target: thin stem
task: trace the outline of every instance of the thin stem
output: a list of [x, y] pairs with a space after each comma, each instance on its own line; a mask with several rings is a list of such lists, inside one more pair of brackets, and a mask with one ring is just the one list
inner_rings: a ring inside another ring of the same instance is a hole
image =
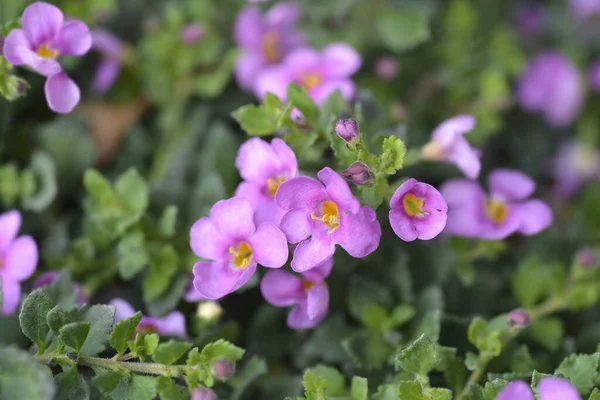
[[180, 366], [167, 366], [162, 364], [154, 363], [127, 362], [95, 357], [79, 356], [77, 360], [77, 363], [84, 366], [93, 367], [102, 367], [112, 369], [117, 366], [124, 369], [134, 372], [145, 374], [167, 376], [178, 376], [179, 374], [178, 370]]

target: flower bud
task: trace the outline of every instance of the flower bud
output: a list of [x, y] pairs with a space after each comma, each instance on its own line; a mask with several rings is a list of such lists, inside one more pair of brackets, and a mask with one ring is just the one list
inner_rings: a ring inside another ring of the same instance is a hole
[[530, 319], [529, 314], [525, 310], [521, 309], [515, 309], [509, 313], [508, 318], [510, 326], [515, 327], [525, 327], [529, 325]]
[[584, 268], [591, 268], [597, 265], [597, 261], [596, 257], [595, 252], [589, 249], [580, 249], [576, 254], [576, 260], [579, 265]]
[[202, 37], [204, 33], [204, 29], [202, 25], [198, 23], [191, 23], [183, 28], [180, 32], [180, 39], [183, 43], [188, 44], [194, 44]]
[[360, 134], [358, 123], [353, 119], [341, 119], [336, 123], [335, 131], [341, 138], [347, 142], [350, 142], [358, 138]]
[[216, 396], [214, 392], [211, 390], [203, 388], [197, 388], [192, 392], [191, 396], [191, 400], [216, 400]]
[[372, 175], [367, 165], [359, 161], [352, 164], [349, 168], [342, 172], [342, 176], [349, 180], [357, 185], [370, 185], [372, 182]]
[[376, 62], [375, 68], [377, 76], [381, 79], [386, 81], [390, 81], [394, 79], [397, 75], [399, 70], [398, 62], [392, 58], [388, 57], [380, 57]]
[[213, 363], [213, 370], [216, 378], [226, 380], [232, 377], [235, 373], [235, 364], [229, 362], [225, 360], [219, 360]]

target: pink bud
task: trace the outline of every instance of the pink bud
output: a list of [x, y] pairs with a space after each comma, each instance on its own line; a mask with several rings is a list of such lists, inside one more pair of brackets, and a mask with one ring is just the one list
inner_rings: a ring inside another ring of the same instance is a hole
[[383, 80], [390, 81], [394, 79], [397, 75], [399, 70], [399, 66], [397, 61], [389, 57], [380, 57], [376, 62], [375, 68], [377, 76]]
[[220, 379], [225, 380], [231, 378], [235, 373], [235, 365], [225, 360], [218, 360], [213, 365], [213, 370], [216, 377]]
[[577, 262], [581, 267], [586, 268], [591, 268], [595, 266], [596, 266], [597, 262], [596, 256], [594, 252], [592, 250], [588, 249], [582, 249], [577, 252], [576, 257]]
[[357, 185], [370, 185], [372, 182], [372, 175], [367, 165], [359, 161], [352, 163], [352, 165], [342, 173], [342, 176], [351, 181]]
[[336, 123], [335, 131], [341, 138], [347, 142], [350, 142], [355, 139], [359, 137], [360, 133], [359, 129], [358, 124], [354, 119], [341, 119]]
[[193, 23], [184, 27], [180, 32], [180, 38], [183, 43], [190, 44], [196, 43], [204, 34], [204, 29], [202, 25], [198, 23]]
[[191, 396], [191, 400], [216, 400], [216, 396], [214, 392], [211, 390], [203, 388], [198, 388], [193, 391]]
[[529, 314], [525, 310], [521, 309], [515, 309], [508, 314], [509, 324], [513, 327], [524, 327], [529, 325], [530, 319]]

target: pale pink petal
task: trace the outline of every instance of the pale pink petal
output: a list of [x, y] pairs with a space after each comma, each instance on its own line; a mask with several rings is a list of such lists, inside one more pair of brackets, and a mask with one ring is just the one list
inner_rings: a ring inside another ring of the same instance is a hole
[[232, 267], [230, 262], [226, 261], [219, 261], [211, 262], [199, 261], [194, 266], [194, 286], [199, 293], [208, 299], [218, 299], [231, 293], [248, 282], [256, 270], [256, 263], [253, 263], [249, 266], [245, 268], [236, 268]]
[[534, 400], [533, 392], [529, 386], [525, 382], [521, 381], [514, 381], [506, 386], [499, 394], [496, 398], [496, 400]]
[[476, 122], [475, 118], [470, 115], [460, 115], [447, 120], [438, 126], [433, 132], [432, 136], [435, 141], [444, 147], [448, 146], [455, 140], [456, 136], [464, 134], [473, 130], [475, 126]]
[[516, 212], [520, 214], [520, 226], [518, 230], [521, 233], [525, 235], [533, 235], [538, 233], [550, 226], [552, 223], [553, 218], [551, 209], [548, 205], [540, 200], [531, 200], [521, 204], [514, 206]]
[[295, 276], [287, 272], [280, 270], [269, 270], [261, 280], [260, 287], [262, 294], [266, 301], [275, 306], [280, 307], [286, 307], [295, 304], [304, 298], [305, 294], [302, 285], [302, 280]]
[[2, 275], [8, 277], [12, 280], [19, 282], [28, 278], [35, 272], [38, 261], [38, 250], [35, 241], [29, 236], [19, 236], [8, 248], [4, 256], [2, 271]]
[[244, 240], [250, 237], [255, 232], [255, 226], [253, 220], [253, 211], [251, 203], [247, 200], [243, 198], [233, 198], [219, 201], [211, 207], [210, 218], [214, 223], [218, 230], [226, 237], [239, 240]]
[[50, 108], [57, 113], [66, 114], [71, 112], [80, 101], [80, 92], [79, 88], [65, 73], [61, 72], [48, 78], [45, 85], [45, 90], [46, 98]]
[[251, 138], [242, 144], [239, 148], [235, 163], [236, 167], [239, 171], [242, 179], [263, 185], [266, 185], [267, 179], [272, 177], [278, 172], [279, 164], [277, 157], [271, 145], [267, 142], [259, 138]]
[[360, 68], [362, 62], [359, 53], [352, 47], [344, 43], [334, 43], [325, 47], [322, 52], [323, 61], [329, 78], [347, 78], [356, 73]]
[[289, 256], [287, 241], [283, 232], [273, 223], [265, 222], [260, 225], [253, 236], [249, 239], [253, 252], [253, 259], [264, 267], [275, 268], [279, 268], [285, 264]]
[[575, 387], [568, 381], [564, 379], [552, 377], [548, 377], [541, 380], [538, 387], [541, 400], [581, 400], [581, 397]]
[[191, 238], [190, 243], [192, 249], [197, 256], [210, 260], [225, 260], [229, 259], [229, 247], [234, 244], [232, 239], [222, 234], [218, 229], [214, 221], [206, 217], [200, 219], [192, 226], [190, 234]]
[[21, 225], [21, 215], [17, 210], [13, 210], [0, 215], [0, 253], [4, 252], [9, 246], [16, 237]]
[[354, 214], [358, 212], [360, 208], [360, 203], [356, 197], [352, 193], [346, 181], [332, 169], [327, 166], [318, 172], [318, 178], [325, 184], [328, 196], [332, 200], [337, 204], [340, 213], [346, 211], [348, 211]]
[[21, 299], [21, 288], [18, 282], [16, 282], [10, 279], [4, 279], [4, 276], [2, 279], [2, 314], [6, 315], [10, 315], [14, 313], [17, 309]]
[[263, 99], [266, 93], [271, 93], [277, 96], [280, 100], [285, 101], [287, 98], [287, 89], [289, 85], [293, 80], [293, 78], [288, 69], [281, 66], [275, 66], [264, 69], [257, 78], [254, 88], [254, 93], [259, 99]]
[[328, 312], [329, 300], [329, 292], [327, 286], [323, 283], [318, 283], [309, 289], [307, 293], [307, 314], [309, 319], [313, 320], [320, 321], [326, 316]]
[[335, 245], [330, 236], [326, 233], [318, 236], [314, 236], [298, 244], [294, 251], [293, 259], [291, 263], [292, 269], [297, 272], [303, 272], [315, 267], [333, 255], [335, 251]]
[[254, 91], [258, 77], [266, 65], [266, 61], [262, 53], [245, 50], [242, 50], [236, 61], [235, 72], [236, 81], [241, 88], [247, 91]]
[[327, 99], [330, 95], [336, 91], [339, 91], [343, 98], [347, 101], [351, 101], [354, 97], [356, 88], [354, 82], [348, 79], [333, 79], [325, 82], [319, 86], [310, 91], [311, 97], [318, 106], [324, 104]]
[[92, 45], [92, 37], [87, 25], [81, 21], [77, 20], [71, 20], [63, 25], [52, 43], [54, 48], [56, 48], [61, 56], [70, 55], [80, 56], [88, 52]]
[[315, 327], [322, 321], [310, 319], [308, 315], [307, 305], [306, 301], [302, 301], [297, 304], [291, 311], [288, 315], [287, 319], [287, 323], [290, 328], [295, 329], [310, 329]]
[[357, 214], [342, 214], [340, 227], [333, 232], [333, 240], [337, 243], [353, 257], [358, 258], [364, 257], [376, 250], [379, 245], [381, 234], [381, 228], [374, 210], [367, 206], [363, 206]]
[[291, 148], [286, 144], [284, 140], [278, 138], [274, 138], [271, 143], [273, 150], [279, 158], [280, 163], [283, 169], [289, 174], [288, 177], [289, 178], [295, 177], [298, 173], [298, 165], [297, 160], [295, 154]]
[[290, 243], [294, 244], [306, 239], [309, 237], [314, 228], [314, 220], [311, 220], [310, 213], [302, 209], [294, 209], [285, 214], [281, 221], [280, 228], [285, 234]]
[[304, 209], [311, 210], [315, 209], [323, 202], [327, 199], [327, 193], [324, 186], [320, 182], [313, 178], [305, 177], [300, 176], [286, 181], [281, 184], [277, 190], [275, 198], [278, 206], [285, 210], [298, 209]]
[[332, 256], [319, 264], [313, 268], [302, 273], [303, 277], [308, 280], [317, 283], [322, 283], [325, 279], [330, 274], [334, 264], [334, 257]]
[[134, 315], [136, 311], [128, 302], [123, 299], [119, 298], [114, 298], [108, 303], [116, 308], [115, 315], [115, 322], [122, 321], [120, 320], [126, 319]]
[[184, 338], [187, 336], [185, 318], [181, 312], [176, 311], [169, 313], [164, 319], [156, 318], [154, 326], [156, 327], [158, 333], [166, 335], [170, 335], [179, 337]]
[[517, 170], [501, 169], [496, 169], [490, 173], [488, 179], [490, 187], [490, 194], [494, 197], [499, 197], [508, 200], [520, 200], [528, 197], [535, 191], [535, 182], [529, 177]]
[[52, 40], [58, 33], [63, 23], [63, 14], [56, 6], [43, 2], [37, 2], [28, 6], [24, 11], [21, 20], [23, 27], [31, 41], [36, 47], [44, 43]]

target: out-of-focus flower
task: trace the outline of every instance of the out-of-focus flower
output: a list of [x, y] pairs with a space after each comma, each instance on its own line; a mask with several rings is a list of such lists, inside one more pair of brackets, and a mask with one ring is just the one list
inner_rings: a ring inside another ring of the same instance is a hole
[[596, 266], [598, 262], [596, 254], [593, 250], [584, 248], [578, 251], [575, 256], [576, 262], [583, 268], [591, 268]]
[[508, 318], [509, 324], [513, 327], [523, 327], [528, 326], [530, 322], [530, 317], [526, 310], [520, 309], [515, 309], [508, 314]]
[[342, 176], [357, 185], [370, 185], [372, 182], [372, 174], [367, 165], [359, 161], [358, 161], [349, 166], [346, 170], [342, 172]]
[[86, 24], [78, 20], [70, 20], [66, 23], [62, 13], [56, 6], [43, 2], [36, 2], [26, 8], [21, 18], [23, 29], [13, 29], [6, 38], [4, 49], [4, 55], [7, 60], [14, 65], [26, 65], [47, 78], [45, 86], [46, 98], [50, 108], [57, 113], [70, 113], [80, 101], [80, 89], [63, 71], [57, 59], [67, 55], [82, 56], [91, 48], [91, 35]]
[[336, 134], [340, 137], [347, 142], [352, 142], [360, 138], [360, 132], [358, 124], [356, 120], [352, 119], [341, 119], [336, 123], [335, 130]]
[[295, 154], [290, 147], [286, 145], [284, 141], [278, 138], [273, 139], [270, 144], [259, 138], [252, 138], [240, 146], [236, 160], [236, 166], [244, 180], [238, 187], [235, 195], [249, 200], [254, 210], [254, 221], [257, 225], [263, 222], [272, 222], [279, 226], [281, 219], [286, 212], [279, 208], [275, 202], [275, 194], [281, 183], [298, 175], [298, 166]]
[[377, 59], [375, 66], [375, 71], [378, 77], [383, 80], [390, 81], [394, 79], [397, 75], [399, 70], [399, 66], [398, 62], [394, 59], [389, 57], [381, 57]]
[[[38, 288], [46, 286], [51, 284], [61, 273], [57, 271], [49, 271], [42, 274], [34, 281], [33, 286], [34, 288]], [[77, 303], [79, 307], [83, 306], [87, 301], [86, 297], [81, 287], [77, 284], [73, 287], [77, 295]]]
[[[213, 366], [212, 365], [215, 377], [222, 380], [226, 380], [232, 377], [235, 373], [236, 368], [234, 364], [225, 360], [219, 360], [215, 362], [214, 361]], [[273, 272], [275, 271], [270, 271]]]
[[[540, 400], [582, 400], [575, 387], [571, 383], [564, 379], [552, 377], [547, 377], [540, 380], [538, 388]], [[507, 385], [497, 396], [495, 400], [534, 400], [534, 395], [529, 385], [522, 381], [514, 381]]]
[[287, 318], [287, 323], [290, 328], [297, 329], [307, 329], [316, 327], [327, 315], [329, 304], [329, 292], [324, 280], [330, 273], [333, 266], [333, 257], [330, 257], [310, 270], [302, 273], [302, 278], [281, 270], [269, 271], [263, 278], [260, 286], [262, 294], [266, 301], [275, 306], [280, 307], [294, 306]]
[[584, 89], [577, 69], [568, 59], [558, 52], [546, 52], [535, 57], [519, 79], [517, 94], [517, 98], [522, 108], [529, 112], [539, 112], [543, 114], [549, 124], [553, 126], [564, 126], [572, 123], [581, 110], [584, 94]]
[[390, 202], [390, 208], [389, 217], [392, 228], [398, 237], [405, 241], [414, 241], [415, 239], [428, 240], [432, 239], [438, 235], [444, 228], [446, 224], [448, 206], [439, 191], [429, 184], [419, 182], [415, 179], [411, 178], [406, 181], [396, 190]]
[[305, 88], [317, 105], [324, 103], [328, 96], [338, 90], [346, 100], [351, 100], [355, 93], [355, 83], [349, 78], [360, 69], [361, 63], [360, 55], [349, 45], [341, 43], [327, 45], [320, 53], [312, 48], [300, 48], [290, 53], [284, 60], [282, 64], [270, 67], [259, 75], [255, 88], [255, 94], [262, 99], [267, 92], [271, 92], [281, 99], [286, 100], [287, 87], [293, 82]]
[[[136, 332], [147, 333], [156, 333], [166, 335], [178, 336], [183, 338], [187, 336], [185, 322], [185, 318], [181, 312], [173, 311], [163, 318], [158, 318], [146, 316], [142, 316], [142, 318], [136, 329]], [[108, 303], [116, 307], [115, 320], [117, 322], [126, 319], [134, 315], [136, 312], [128, 302], [119, 298], [115, 298]]]
[[352, 256], [358, 258], [365, 257], [378, 247], [381, 235], [381, 229], [374, 210], [367, 206], [361, 208], [358, 199], [354, 196], [345, 180], [331, 168], [327, 167], [318, 172], [318, 180], [308, 177], [296, 177], [281, 184], [275, 198], [278, 206], [287, 211], [279, 225], [290, 243], [297, 244], [291, 264], [292, 269], [297, 272], [303, 272], [313, 268], [332, 256], [335, 251], [335, 245], [338, 244]]
[[217, 400], [216, 395], [212, 390], [204, 388], [197, 388], [192, 392], [191, 396], [191, 400]]
[[476, 237], [488, 240], [497, 240], [502, 239], [516, 232], [526, 235], [534, 235], [548, 227], [552, 222], [552, 213], [547, 204], [538, 199], [526, 200], [535, 191], [535, 182], [530, 178], [519, 171], [506, 169], [496, 169], [488, 176], [490, 193], [488, 197], [477, 182], [461, 179], [456, 179], [445, 182], [439, 190], [448, 204], [448, 215], [446, 231], [453, 235], [472, 238]]
[[251, 203], [244, 198], [235, 197], [230, 199], [220, 201], [214, 204], [208, 217], [201, 218], [191, 227], [191, 248], [197, 256], [210, 261], [199, 261], [194, 266], [194, 285], [197, 291], [208, 299], [217, 299], [235, 291], [245, 284], [252, 276], [256, 270], [257, 263], [270, 268], [280, 268], [288, 259], [288, 248], [285, 236], [275, 224], [268, 222], [261, 223], [257, 229], [253, 221], [254, 212]]
[[517, 21], [517, 25], [521, 34], [527, 37], [537, 37], [541, 35], [546, 25], [546, 19], [543, 8], [540, 5], [531, 3], [518, 8], [516, 17]]
[[98, 94], [102, 94], [108, 91], [114, 84], [120, 72], [123, 60], [123, 46], [119, 39], [107, 30], [99, 29], [92, 30], [92, 48], [98, 51], [101, 59], [93, 79], [92, 90]]
[[580, 142], [575, 140], [571, 140], [563, 143], [560, 147], [552, 165], [552, 173], [555, 179], [554, 193], [562, 198], [567, 198], [575, 194], [582, 185], [600, 177], [600, 154], [592, 147], [587, 146]]
[[201, 39], [204, 34], [205, 30], [202, 24], [198, 23], [192, 23], [185, 26], [180, 32], [180, 39], [183, 43], [188, 44], [193, 44], [197, 42]]
[[20, 283], [30, 277], [35, 271], [38, 261], [38, 249], [36, 244], [32, 237], [25, 235], [16, 237], [21, 226], [21, 214], [14, 210], [0, 215], [0, 276], [2, 287], [2, 314], [7, 315], [13, 314], [16, 311], [21, 299], [21, 290]]
[[596, 15], [600, 14], [600, 0], [570, 0], [570, 8], [575, 17], [581, 20], [587, 19]]
[[289, 2], [275, 4], [263, 17], [258, 8], [254, 6], [245, 7], [239, 14], [235, 22], [234, 33], [236, 42], [241, 48], [241, 53], [237, 61], [235, 71], [236, 78], [240, 87], [248, 91], [253, 91], [259, 74], [268, 66], [280, 63], [290, 51], [303, 45], [305, 41], [303, 34], [296, 32], [296, 26], [301, 16], [301, 8], [296, 4]]
[[454, 164], [470, 179], [475, 179], [478, 177], [481, 167], [478, 151], [472, 147], [470, 145], [463, 135], [468, 132], [474, 129], [476, 122], [474, 117], [470, 115], [462, 115], [450, 119], [439, 125], [433, 132], [431, 141], [424, 145], [421, 150], [421, 154], [423, 158], [428, 160], [448, 162]]
[[590, 69], [590, 79], [593, 91], [600, 92], [600, 60], [596, 60], [592, 65]]

